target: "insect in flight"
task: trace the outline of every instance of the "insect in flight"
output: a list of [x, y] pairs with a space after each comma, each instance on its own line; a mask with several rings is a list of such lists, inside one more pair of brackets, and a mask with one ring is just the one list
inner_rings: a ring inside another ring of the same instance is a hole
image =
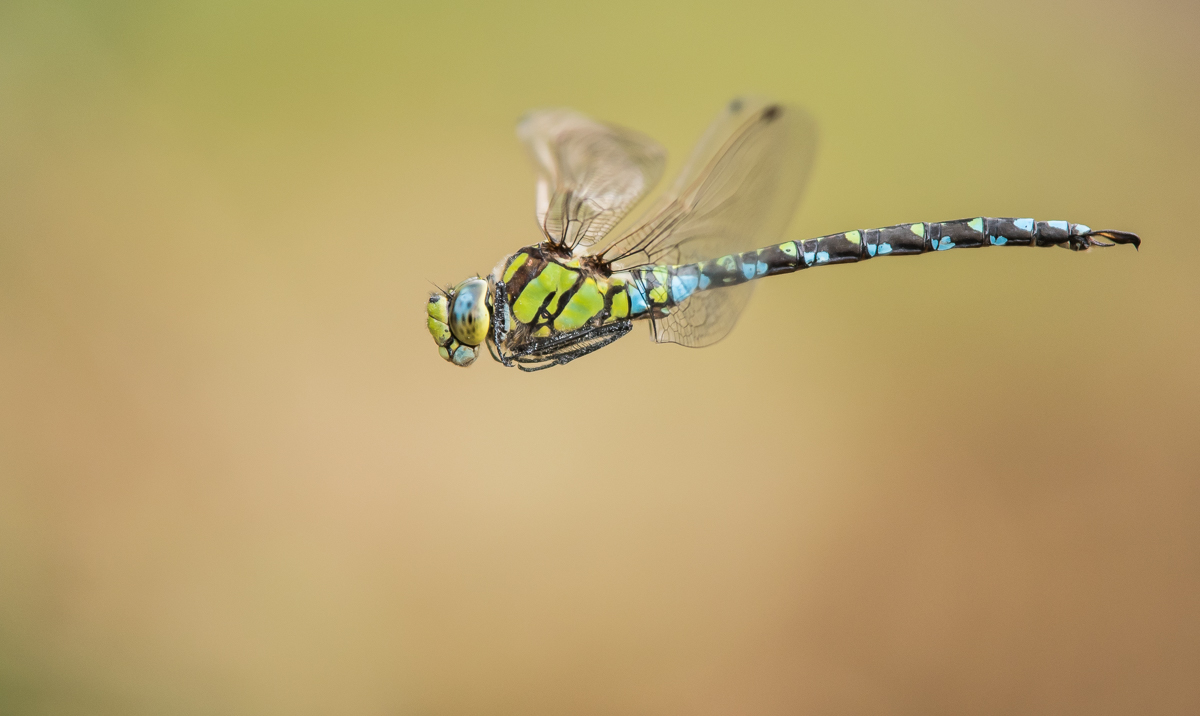
[[942, 222], [905, 224], [778, 243], [796, 207], [812, 163], [816, 136], [813, 122], [802, 110], [759, 99], [734, 99], [707, 129], [674, 185], [629, 230], [609, 234], [662, 175], [666, 153], [656, 142], [638, 133], [596, 121], [569, 109], [533, 111], [519, 123], [518, 134], [538, 168], [536, 213], [543, 239], [502, 259], [489, 276], [471, 278], [429, 297], [427, 324], [443, 358], [459, 367], [473, 364], [485, 343], [495, 361], [529, 371], [561, 365], [599, 349], [629, 333], [635, 320], [648, 322], [653, 340], [702, 348], [728, 334], [747, 302], [754, 280], [817, 266], [856, 262], [873, 258], [988, 246], [1058, 246], [1078, 251], [1121, 244], [1141, 245], [1138, 235], [1059, 221], [981, 217]]

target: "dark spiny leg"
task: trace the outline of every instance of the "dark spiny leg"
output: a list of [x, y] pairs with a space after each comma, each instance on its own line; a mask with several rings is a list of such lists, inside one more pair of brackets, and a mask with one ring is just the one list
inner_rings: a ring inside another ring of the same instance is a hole
[[492, 334], [487, 342], [489, 351], [494, 359], [506, 367], [512, 367], [513, 363], [511, 359], [504, 356], [500, 347], [507, 334], [507, 322], [508, 310], [506, 287], [504, 281], [498, 281], [495, 287], [492, 314]]
[[[528, 363], [518, 360], [517, 365], [518, 369], [525, 372], [535, 372], [549, 368], [555, 367], [557, 363], [550, 361], [535, 362], [531, 361]], [[531, 365], [535, 367], [527, 367], [527, 365]]]
[[[515, 360], [519, 368], [526, 371], [543, 369], [555, 365], [562, 365], [599, 349], [626, 335], [632, 328], [632, 322], [627, 320], [595, 327], [588, 327], [540, 341], [530, 343], [514, 352]], [[526, 369], [526, 365], [538, 366]]]
[[616, 333], [623, 335], [631, 328], [631, 322], [626, 320], [599, 326], [589, 326], [572, 331], [541, 339], [534, 339], [512, 351], [514, 357], [521, 357], [535, 354], [544, 355], [589, 338], [597, 338]]
[[542, 359], [528, 361], [527, 363], [536, 367], [527, 368], [525, 359], [517, 359], [518, 368], [526, 372], [532, 372], [545, 369], [557, 365], [563, 365], [584, 356], [610, 344], [626, 334], [622, 333], [609, 336], [578, 349]]
[[514, 356], [532, 356], [536, 359], [551, 358], [561, 351], [568, 350], [573, 346], [591, 339], [600, 339], [616, 334], [613, 340], [627, 334], [632, 326], [631, 321], [627, 320], [595, 327], [586, 327], [545, 339], [535, 340], [515, 351]]
[[486, 342], [489, 352], [495, 361], [499, 362], [506, 367], [512, 367], [512, 362], [501, 355], [499, 347], [489, 338]]
[[494, 295], [495, 296], [492, 317], [492, 329], [494, 339], [498, 345], [503, 342], [507, 332], [506, 323], [506, 319], [508, 311], [506, 288], [504, 281], [500, 281], [496, 283]]

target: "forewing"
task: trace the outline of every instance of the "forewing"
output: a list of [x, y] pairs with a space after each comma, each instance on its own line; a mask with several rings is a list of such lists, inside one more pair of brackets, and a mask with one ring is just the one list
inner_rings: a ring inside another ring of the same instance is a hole
[[601, 123], [568, 108], [532, 111], [518, 124], [518, 135], [528, 150], [538, 170], [536, 214], [538, 222], [548, 240], [572, 250], [587, 248], [605, 236], [660, 179], [665, 162], [665, 151], [654, 141], [633, 131]]
[[[606, 246], [601, 255], [618, 269], [650, 264], [681, 264], [710, 259], [778, 243], [796, 208], [810, 172], [816, 145], [815, 122], [802, 110], [759, 99], [738, 99], [730, 103], [709, 128], [670, 191], [652, 207], [634, 229]], [[697, 293], [652, 326], [654, 340], [698, 347], [712, 344], [729, 333], [748, 300], [751, 284]]]

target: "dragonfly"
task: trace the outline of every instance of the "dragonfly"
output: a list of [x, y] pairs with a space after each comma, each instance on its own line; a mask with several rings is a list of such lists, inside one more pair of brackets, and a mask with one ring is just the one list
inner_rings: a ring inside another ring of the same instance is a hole
[[805, 240], [781, 241], [810, 174], [816, 146], [815, 122], [803, 109], [753, 97], [730, 101], [707, 129], [673, 184], [637, 219], [618, 232], [616, 228], [661, 179], [667, 154], [657, 142], [635, 131], [597, 121], [568, 108], [531, 111], [518, 123], [518, 135], [537, 168], [536, 213], [542, 240], [504, 256], [488, 276], [476, 276], [429, 295], [427, 325], [442, 358], [458, 367], [473, 365], [485, 345], [494, 361], [529, 372], [562, 365], [601, 349], [629, 333], [636, 321], [647, 323], [653, 341], [695, 347], [709, 346], [728, 335], [745, 307], [756, 280], [811, 268], [899, 256], [990, 246], [1059, 247], [1080, 251], [1123, 244], [1140, 247], [1140, 237], [1127, 231], [1095, 230], [1083, 224], [1027, 218], [976, 217], [950, 221], [908, 223], [873, 229], [857, 229]]

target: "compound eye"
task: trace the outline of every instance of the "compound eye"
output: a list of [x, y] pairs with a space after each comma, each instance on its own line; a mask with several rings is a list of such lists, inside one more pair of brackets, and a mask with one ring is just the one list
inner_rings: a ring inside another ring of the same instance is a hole
[[490, 312], [487, 305], [488, 284], [486, 280], [477, 278], [465, 281], [455, 289], [453, 302], [450, 311], [450, 329], [455, 338], [461, 343], [467, 346], [477, 346], [483, 343], [486, 337], [490, 322]]

